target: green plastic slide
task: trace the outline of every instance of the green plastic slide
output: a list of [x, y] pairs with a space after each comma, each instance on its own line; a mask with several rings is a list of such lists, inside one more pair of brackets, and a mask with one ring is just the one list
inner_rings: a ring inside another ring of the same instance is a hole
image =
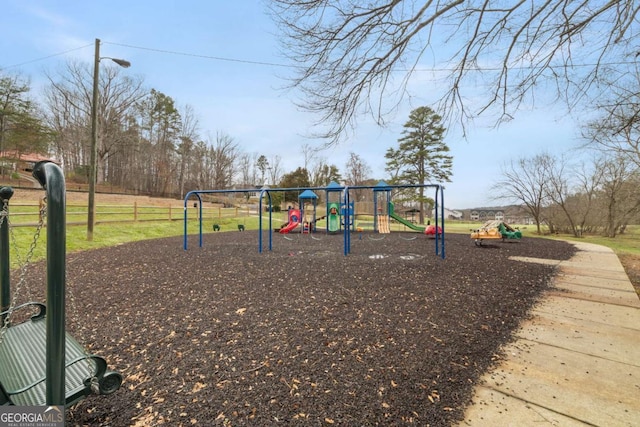
[[392, 202], [389, 202], [389, 214], [391, 218], [404, 225], [411, 229], [416, 231], [423, 232], [425, 231], [425, 227], [419, 226], [416, 225], [396, 214], [395, 214], [394, 210], [394, 206]]
[[329, 206], [329, 211], [327, 216], [328, 218], [328, 232], [334, 232], [339, 231], [340, 225], [340, 221], [338, 213], [339, 205], [332, 202]]

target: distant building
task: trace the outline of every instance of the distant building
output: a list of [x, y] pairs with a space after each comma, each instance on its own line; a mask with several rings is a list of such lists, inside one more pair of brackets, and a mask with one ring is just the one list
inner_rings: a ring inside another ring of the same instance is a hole
[[[451, 210], [446, 208], [444, 208], [444, 219], [459, 220], [463, 219], [463, 213], [459, 211], [455, 210]], [[435, 217], [436, 212], [434, 208], [432, 211], [432, 217]], [[441, 212], [442, 211], [438, 211], [438, 216], [440, 216]]]
[[519, 206], [508, 206], [508, 207], [472, 209], [469, 213], [469, 219], [472, 221], [484, 222], [492, 220], [504, 221], [509, 224], [522, 224], [529, 225], [534, 223], [534, 220], [526, 210]]
[[472, 210], [470, 214], [470, 220], [475, 221], [479, 221], [483, 222], [485, 221], [494, 220], [503, 221], [505, 217], [504, 211], [499, 209], [497, 210], [487, 210], [481, 209], [483, 210]]
[[20, 153], [16, 150], [8, 150], [6, 151], [0, 152], [0, 164], [5, 167], [13, 171], [24, 171], [31, 172], [36, 164], [41, 161], [51, 161], [56, 163], [59, 165], [60, 163], [48, 156], [36, 153]]

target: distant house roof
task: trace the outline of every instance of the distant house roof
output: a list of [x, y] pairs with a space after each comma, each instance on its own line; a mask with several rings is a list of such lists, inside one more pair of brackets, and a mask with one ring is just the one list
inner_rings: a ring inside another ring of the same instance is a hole
[[2, 158], [21, 161], [25, 162], [36, 163], [40, 161], [51, 161], [56, 163], [60, 163], [48, 156], [36, 153], [20, 153], [16, 150], [7, 150], [0, 153], [0, 158]]

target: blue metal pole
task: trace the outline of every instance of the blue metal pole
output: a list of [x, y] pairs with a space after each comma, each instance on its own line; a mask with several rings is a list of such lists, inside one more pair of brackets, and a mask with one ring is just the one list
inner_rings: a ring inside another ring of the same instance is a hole
[[198, 199], [198, 206], [199, 212], [198, 210], [199, 224], [199, 247], [203, 247], [203, 234], [202, 207], [202, 199], [200, 195], [200, 193], [195, 193]]
[[183, 237], [183, 249], [186, 251], [188, 248], [187, 220], [188, 218], [186, 204], [183, 208], [183, 226], [184, 230]]
[[438, 189], [436, 186], [435, 195], [434, 217], [435, 223], [435, 252], [437, 256], [439, 253], [439, 243], [440, 237], [438, 232], [439, 222], [439, 194]]
[[348, 255], [350, 252], [350, 226], [349, 203], [350, 202], [349, 195], [349, 191], [348, 187], [345, 187], [343, 200], [344, 206], [341, 210], [343, 215], [344, 229], [344, 256]]
[[268, 190], [267, 192], [267, 196], [269, 199], [269, 251], [273, 251], [273, 202], [271, 199], [271, 194]]
[[269, 251], [272, 251], [273, 231], [273, 224], [272, 219], [273, 211], [272, 200], [271, 195], [269, 191], [267, 191], [267, 195], [269, 199]]
[[262, 207], [262, 203], [264, 192], [262, 189], [259, 195], [259, 202], [258, 206], [259, 214], [258, 220], [259, 218], [258, 233], [258, 252], [262, 254], [262, 236], [263, 232], [262, 219], [262, 214], [263, 210]]
[[272, 210], [273, 212], [272, 204], [271, 195], [269, 191], [265, 189], [260, 191], [259, 200], [259, 253], [262, 253], [263, 243], [263, 237], [262, 214], [262, 201], [264, 196], [266, 195], [268, 199], [269, 221], [269, 251], [273, 250], [272, 249]]
[[441, 256], [443, 260], [445, 257], [445, 240], [444, 238], [445, 234], [445, 230], [444, 209], [444, 189], [441, 185], [440, 187], [441, 201], [442, 208], [441, 206], [442, 216], [442, 227]]

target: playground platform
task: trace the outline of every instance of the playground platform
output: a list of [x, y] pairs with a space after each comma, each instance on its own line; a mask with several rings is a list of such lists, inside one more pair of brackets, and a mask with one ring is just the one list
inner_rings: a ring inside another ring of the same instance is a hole
[[575, 243], [579, 252], [568, 261], [561, 261], [526, 258], [516, 258], [520, 261], [557, 264], [559, 270], [554, 282], [554, 287], [534, 309], [531, 316], [516, 333], [516, 340], [504, 348], [505, 360], [484, 376], [476, 388], [472, 406], [467, 409], [464, 419], [458, 426], [564, 426], [596, 426], [607, 427], [640, 425], [640, 318], [640, 301], [621, 264], [612, 250], [602, 246], [585, 243]]

